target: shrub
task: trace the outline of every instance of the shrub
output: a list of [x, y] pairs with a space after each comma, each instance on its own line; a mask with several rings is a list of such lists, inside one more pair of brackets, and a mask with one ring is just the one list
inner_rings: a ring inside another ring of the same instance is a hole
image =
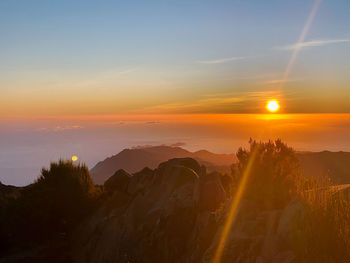
[[73, 227], [95, 207], [96, 191], [89, 173], [88, 168], [84, 165], [75, 165], [70, 161], [65, 161], [61, 160], [57, 163], [51, 163], [49, 170], [43, 167], [41, 174], [35, 182], [22, 190], [20, 198], [12, 202], [7, 209], [7, 222], [10, 236], [14, 236], [24, 240], [39, 241], [58, 235], [65, 235], [71, 231]]
[[248, 177], [247, 186], [245, 190], [245, 198], [259, 202], [264, 208], [276, 208], [283, 207], [287, 203], [296, 195], [298, 188], [302, 187], [303, 181], [299, 161], [293, 149], [285, 144], [280, 140], [264, 142], [257, 142], [251, 139], [249, 142], [250, 146], [249, 151], [240, 147], [237, 153], [238, 163], [233, 166], [232, 175], [238, 186], [244, 175]]

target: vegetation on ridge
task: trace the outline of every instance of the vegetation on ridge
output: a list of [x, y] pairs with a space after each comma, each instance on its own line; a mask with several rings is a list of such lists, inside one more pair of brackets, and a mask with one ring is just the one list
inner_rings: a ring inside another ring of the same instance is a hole
[[[327, 177], [322, 180], [303, 176], [299, 161], [294, 150], [280, 140], [263, 142], [251, 140], [249, 149], [240, 148], [237, 153], [238, 162], [233, 165], [231, 174], [218, 174], [226, 196], [225, 202], [233, 198], [244, 176], [249, 176], [247, 186], [244, 190], [243, 199], [252, 203], [258, 212], [282, 211], [295, 201], [302, 208], [292, 221], [287, 242], [297, 257], [298, 262], [350, 262], [350, 199], [346, 186], [338, 187], [331, 186]], [[3, 195], [0, 211], [0, 238], [1, 242], [0, 255], [5, 255], [11, 249], [18, 249], [43, 244], [49, 240], [63, 240], [67, 247], [70, 234], [77, 226], [99, 207], [102, 202], [113, 199], [110, 205], [116, 204], [114, 199], [122, 195], [113, 195], [114, 191], [124, 191], [125, 200], [128, 200], [127, 185], [132, 176], [120, 170], [105, 186], [95, 186], [85, 165], [61, 160], [57, 164], [52, 162], [49, 169], [43, 168], [41, 174], [35, 182], [19, 190], [15, 189], [18, 195]], [[214, 175], [207, 180], [212, 180], [206, 187], [214, 187], [214, 193], [220, 190]], [[139, 181], [145, 175], [141, 172], [137, 176]], [[216, 213], [225, 213], [225, 209], [219, 209]], [[250, 173], [246, 174], [248, 166]], [[120, 199], [118, 203], [124, 200]]]
[[49, 169], [43, 168], [39, 177], [34, 183], [21, 189], [19, 198], [14, 199], [10, 199], [8, 204], [4, 209], [2, 218], [0, 218], [1, 232], [3, 235], [2, 240], [7, 241], [7, 244], [3, 244], [2, 249], [6, 251], [7, 247], [15, 246], [29, 246], [36, 243], [41, 243], [47, 240], [58, 238], [63, 238], [68, 235], [77, 224], [93, 210], [97, 203], [98, 191], [94, 185], [90, 176], [88, 168], [83, 164], [76, 165], [69, 161], [60, 160], [57, 164], [52, 162]]

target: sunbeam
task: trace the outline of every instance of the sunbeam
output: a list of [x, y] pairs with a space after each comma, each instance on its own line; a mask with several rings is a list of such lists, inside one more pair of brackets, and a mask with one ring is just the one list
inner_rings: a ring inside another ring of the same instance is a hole
[[[237, 191], [233, 200], [232, 201], [230, 209], [223, 228], [220, 240], [213, 259], [213, 263], [220, 263], [221, 261], [226, 242], [232, 227], [234, 223], [239, 209], [239, 205], [247, 185], [248, 180], [250, 175], [252, 165], [253, 165], [256, 153], [256, 150], [254, 150], [251, 156], [242, 178], [239, 184]], [[313, 7], [310, 13], [302, 31], [296, 45], [298, 47], [294, 49], [283, 75], [280, 88], [283, 88], [287, 80], [292, 69], [296, 59], [301, 46], [305, 39], [314, 18], [321, 2], [321, 0], [315, 0]]]
[[232, 200], [230, 209], [223, 228], [219, 243], [214, 256], [213, 263], [220, 263], [223, 253], [225, 246], [227, 240], [232, 227], [239, 209], [239, 205], [241, 201], [242, 197], [247, 185], [248, 180], [250, 176], [251, 168], [255, 160], [256, 154], [256, 148], [254, 148], [252, 152], [246, 168], [241, 179], [237, 190], [233, 200]]
[[304, 41], [314, 18], [316, 14], [320, 4], [322, 0], [315, 0], [313, 7], [310, 13], [302, 31], [300, 35], [295, 49], [294, 49], [286, 68], [284, 72], [280, 86], [280, 89], [282, 89], [287, 81], [294, 64], [296, 59], [299, 52], [302, 47], [302, 44]]

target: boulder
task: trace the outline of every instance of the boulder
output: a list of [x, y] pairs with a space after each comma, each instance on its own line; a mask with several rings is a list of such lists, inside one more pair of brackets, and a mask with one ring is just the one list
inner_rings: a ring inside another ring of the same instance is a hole
[[202, 169], [200, 165], [195, 159], [189, 158], [175, 158], [171, 159], [166, 162], [161, 163], [158, 168], [160, 170], [164, 169], [165, 167], [176, 166], [181, 166], [186, 167], [193, 170], [197, 175], [201, 175]]
[[154, 175], [154, 171], [151, 169], [147, 167], [136, 173], [134, 173], [130, 180], [128, 187], [127, 192], [132, 195], [136, 195], [137, 194], [145, 191], [150, 185], [152, 181], [152, 179]]
[[[193, 159], [186, 158], [182, 159], [173, 159], [161, 164], [155, 171], [148, 169], [139, 172], [130, 177], [119, 171], [117, 178], [129, 178], [127, 192], [132, 198], [126, 201], [125, 206], [116, 205], [116, 200], [109, 199], [99, 211], [80, 226], [73, 238], [73, 254], [76, 262], [185, 262], [189, 256], [184, 252], [189, 245], [189, 241], [196, 222], [197, 214], [196, 205], [194, 199], [194, 189], [199, 177], [197, 172], [201, 172], [199, 164]], [[113, 198], [117, 197], [114, 193]]]
[[200, 177], [199, 184], [199, 196], [198, 205], [200, 210], [214, 211], [222, 206], [221, 205], [225, 202], [226, 198], [226, 194], [225, 190], [222, 185], [221, 174], [217, 172], [213, 172], [208, 174], [204, 174]]
[[[153, 170], [146, 168], [131, 176], [120, 170], [110, 182], [110, 189], [114, 189], [113, 195], [105, 201], [101, 208], [79, 226], [72, 239], [74, 260], [78, 263], [139, 262], [147, 263], [160, 262], [178, 263], [203, 262], [212, 262], [222, 237], [235, 195], [228, 194], [222, 184], [222, 174], [215, 172], [209, 173], [194, 160], [189, 158], [172, 159], [159, 165], [157, 169]], [[260, 262], [264, 263], [279, 262], [286, 263], [297, 262], [297, 257], [287, 239], [293, 229], [293, 220], [301, 214], [304, 209], [296, 199], [283, 209], [275, 210], [266, 210], [254, 200], [241, 199], [232, 227], [228, 230], [227, 237], [223, 251], [221, 263], [237, 262]]]
[[130, 181], [131, 175], [122, 169], [116, 171], [112, 176], [105, 181], [104, 185], [104, 189], [109, 193], [113, 193], [114, 191], [127, 192], [128, 185]]

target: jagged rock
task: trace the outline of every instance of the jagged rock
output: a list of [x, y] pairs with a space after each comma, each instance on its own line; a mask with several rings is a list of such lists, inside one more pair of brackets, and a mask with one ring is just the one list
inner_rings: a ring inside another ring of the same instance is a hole
[[226, 198], [226, 194], [221, 182], [221, 175], [217, 172], [213, 172], [209, 174], [203, 174], [200, 178], [199, 186], [200, 188], [199, 193], [200, 191], [199, 202], [199, 208], [202, 210], [214, 211], [218, 208], [225, 202]]
[[290, 263], [294, 262], [295, 258], [295, 254], [291, 251], [285, 251], [278, 253], [273, 259], [271, 262], [274, 263]]
[[7, 204], [8, 201], [12, 199], [17, 199], [20, 195], [20, 187], [17, 187], [9, 185], [5, 185], [0, 182], [0, 208], [6, 204]]
[[152, 178], [154, 174], [154, 171], [151, 169], [147, 167], [143, 169], [140, 172], [134, 173], [130, 180], [128, 188], [128, 190], [127, 190], [129, 194], [134, 195], [143, 191], [148, 188], [152, 181]]
[[134, 173], [146, 167], [153, 169], [157, 168], [159, 164], [173, 158], [180, 158], [189, 157], [193, 158], [210, 169], [211, 170], [219, 170], [229, 172], [231, 164], [237, 161], [235, 154], [216, 154], [203, 150], [195, 152], [190, 152], [179, 147], [172, 147], [162, 145], [164, 146], [156, 146], [142, 147], [131, 149], [125, 149], [119, 153], [96, 164], [91, 170], [91, 172], [94, 182], [98, 184], [103, 184], [103, 182], [113, 174], [116, 170], [123, 169], [130, 173]]
[[171, 159], [166, 162], [161, 163], [158, 168], [158, 170], [162, 170], [168, 168], [179, 166], [185, 167], [193, 170], [197, 175], [197, 176], [201, 174], [202, 170], [202, 169], [199, 163], [195, 160], [191, 158], [174, 158], [172, 159]]
[[[280, 262], [284, 262], [288, 263], [295, 262], [296, 257], [289, 243], [285, 241], [284, 237], [282, 234], [280, 226], [285, 225], [285, 221], [293, 220], [295, 214], [287, 212], [289, 210], [294, 210], [294, 206], [299, 206], [299, 202], [292, 203], [283, 210], [263, 210], [259, 209], [256, 203], [248, 200], [242, 200], [236, 217], [228, 235], [221, 259], [221, 263], [238, 262], [259, 262], [263, 263]], [[213, 236], [213, 241], [203, 255], [202, 262], [212, 262], [223, 234], [224, 227], [226, 223], [227, 217], [231, 208], [232, 201], [226, 203], [226, 207], [222, 211], [217, 222], [219, 226], [216, 233]]]
[[[105, 202], [99, 210], [80, 226], [74, 235], [72, 243], [74, 259], [76, 263], [141, 262], [167, 262], [171, 263], [180, 262], [212, 262], [218, 245], [222, 237], [224, 228], [234, 197], [227, 193], [222, 185], [222, 175], [216, 172], [208, 173], [195, 160], [188, 158], [172, 159], [159, 165], [157, 169], [153, 170], [147, 168], [131, 176], [126, 191], [116, 191]], [[264, 210], [254, 201], [243, 199], [240, 203], [239, 209], [233, 225], [228, 234], [224, 249], [221, 263], [237, 262], [286, 263], [296, 262], [296, 258], [286, 239], [290, 230], [289, 226], [295, 216], [301, 208], [297, 200], [288, 205], [285, 209], [277, 210]]]
[[233, 192], [233, 179], [232, 175], [225, 173], [226, 174], [221, 174], [220, 177], [221, 183], [225, 191], [227, 197], [232, 196]]
[[133, 175], [130, 179], [127, 192], [132, 198], [123, 206], [118, 206], [113, 209], [113, 203], [111, 199], [94, 215], [78, 229], [73, 242], [74, 246], [74, 253], [76, 262], [177, 262], [185, 262], [188, 255], [185, 254], [197, 216], [196, 204], [194, 198], [194, 189], [199, 177], [198, 173], [202, 173], [198, 163], [194, 159], [185, 158], [183, 159], [173, 159], [159, 165], [158, 169], [154, 171], [147, 169]]
[[128, 187], [129, 182], [131, 177], [131, 175], [122, 169], [121, 169], [117, 171], [112, 176], [105, 181], [104, 186], [105, 190], [110, 193], [114, 192], [115, 191], [126, 192]]
[[278, 234], [284, 241], [289, 242], [290, 237], [293, 236], [300, 234], [298, 232], [297, 225], [300, 220], [304, 220], [305, 216], [305, 209], [301, 201], [297, 199], [295, 199], [283, 209], [279, 222], [277, 229]]

